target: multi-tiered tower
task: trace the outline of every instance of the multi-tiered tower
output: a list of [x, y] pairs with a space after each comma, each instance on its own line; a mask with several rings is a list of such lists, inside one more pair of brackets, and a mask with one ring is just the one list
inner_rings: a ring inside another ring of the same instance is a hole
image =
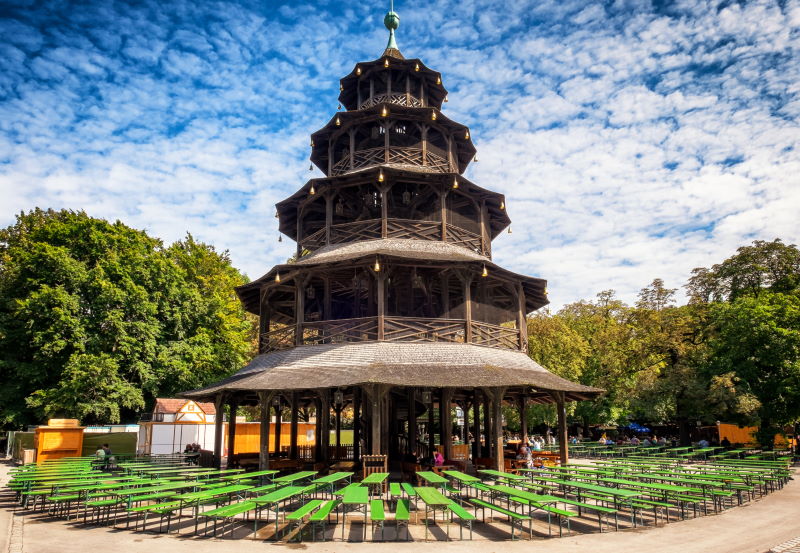
[[[326, 176], [308, 181], [299, 191], [276, 205], [280, 231], [298, 243], [296, 259], [237, 289], [242, 302], [260, 319], [260, 355], [237, 375], [214, 386], [187, 394], [194, 397], [236, 398], [237, 403], [262, 401], [268, 393], [316, 402], [323, 426], [329, 409], [352, 402], [358, 412], [355, 431], [361, 436], [360, 422], [372, 426], [364, 441], [372, 453], [419, 450], [416, 417], [426, 412], [433, 440], [434, 403], [440, 407], [440, 437], [450, 451], [450, 408], [454, 402], [467, 409], [483, 402], [490, 416], [482, 422], [473, 418], [475, 434], [495, 435], [485, 452], [476, 443], [472, 455], [497, 454], [499, 407], [503, 400], [555, 402], [589, 398], [598, 391], [568, 382], [546, 371], [527, 356], [526, 314], [547, 304], [545, 280], [515, 274], [492, 263], [491, 241], [510, 224], [503, 195], [479, 187], [462, 176], [476, 155], [469, 128], [446, 117], [440, 109], [447, 98], [441, 75], [416, 59], [405, 59], [394, 41], [399, 17], [391, 10], [383, 20], [390, 32], [389, 43], [380, 59], [358, 64], [340, 82], [340, 110], [311, 137], [311, 160]], [[318, 457], [327, 457], [327, 433], [321, 432]]]

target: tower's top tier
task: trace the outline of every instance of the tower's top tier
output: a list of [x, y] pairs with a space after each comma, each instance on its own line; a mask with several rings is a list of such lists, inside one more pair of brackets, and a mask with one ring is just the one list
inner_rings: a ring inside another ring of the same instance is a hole
[[373, 61], [358, 63], [349, 74], [341, 79], [339, 101], [349, 111], [368, 108], [380, 104], [395, 104], [410, 107], [431, 107], [439, 109], [447, 97], [447, 92], [442, 83], [441, 75], [425, 66], [420, 59], [405, 59], [397, 46], [394, 32], [398, 28], [400, 20], [398, 14], [391, 10], [384, 17], [384, 23], [390, 34], [386, 49], [380, 58]]

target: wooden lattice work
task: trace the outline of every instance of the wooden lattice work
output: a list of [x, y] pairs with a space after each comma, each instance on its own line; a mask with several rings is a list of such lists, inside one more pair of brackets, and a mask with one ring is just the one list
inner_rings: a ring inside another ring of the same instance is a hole
[[303, 324], [303, 345], [373, 341], [378, 339], [378, 317], [365, 317], [360, 318], [313, 322]]
[[268, 353], [272, 351], [287, 349], [295, 346], [295, 326], [286, 326], [260, 335], [260, 349], [261, 353]]
[[386, 95], [386, 94], [375, 96], [366, 100], [360, 105], [359, 109], [367, 109], [373, 106], [386, 103], [409, 107], [423, 107], [421, 100], [411, 95], [403, 93], [398, 93], [396, 94]]
[[387, 220], [387, 238], [414, 239], [440, 241], [442, 237], [441, 234], [441, 223], [434, 221], [428, 221], [404, 219], [393, 219], [391, 218]]
[[476, 234], [457, 226], [447, 223], [447, 242], [465, 247], [478, 253], [482, 253], [481, 237]]
[[342, 159], [333, 165], [331, 176], [337, 176], [352, 171], [383, 164], [390, 166], [411, 166], [429, 172], [438, 172], [445, 173], [450, 171], [450, 164], [446, 158], [431, 151], [427, 151], [423, 161], [423, 148], [412, 147], [390, 146], [387, 148], [381, 147], [356, 150], [353, 154], [353, 163], [351, 168], [349, 156]]
[[331, 226], [331, 243], [340, 243], [376, 239], [381, 237], [381, 219], [371, 219], [368, 220], [337, 224]]
[[406, 342], [448, 342], [463, 343], [465, 334], [465, 321], [456, 319], [413, 318], [409, 317], [386, 317], [384, 324], [384, 337], [385, 341]]
[[476, 321], [472, 321], [471, 327], [472, 333], [472, 343], [479, 345], [510, 349], [519, 349], [519, 331], [513, 328], [490, 324]]

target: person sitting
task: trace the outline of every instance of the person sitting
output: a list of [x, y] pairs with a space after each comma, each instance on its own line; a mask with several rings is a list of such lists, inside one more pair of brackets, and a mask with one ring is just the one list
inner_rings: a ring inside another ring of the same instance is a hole
[[667, 443], [667, 441], [665, 437], [663, 436], [659, 438], [657, 444], [661, 446], [665, 446]]
[[98, 446], [98, 448], [96, 452], [95, 451], [95, 456], [98, 460], [97, 465], [98, 466], [102, 469], [104, 468], [106, 464], [105, 457], [105, 450], [101, 447], [103, 446]]
[[437, 451], [435, 451], [433, 456], [434, 462], [434, 466], [439, 467], [443, 466], [444, 464], [444, 457], [441, 452]]
[[524, 444], [519, 446], [516, 457], [517, 461], [520, 461], [519, 465], [524, 465], [524, 468], [532, 468], [533, 463], [532, 455], [530, 449]]
[[543, 444], [539, 440], [538, 436], [535, 436], [533, 442], [533, 451], [542, 451]]
[[698, 442], [698, 446], [702, 448], [706, 448], [709, 447], [709, 442], [704, 438]]
[[727, 450], [729, 450], [731, 447], [731, 443], [728, 439], [726, 435], [722, 440], [720, 444], [723, 447]]
[[651, 441], [645, 436], [645, 438], [641, 441], [641, 445], [647, 447], [653, 445]]
[[638, 437], [637, 436], [633, 436], [630, 440], [630, 445], [640, 445], [640, 441]]

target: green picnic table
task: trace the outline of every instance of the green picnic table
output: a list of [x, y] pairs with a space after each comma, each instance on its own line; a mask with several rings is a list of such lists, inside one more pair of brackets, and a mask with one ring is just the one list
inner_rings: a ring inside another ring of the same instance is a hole
[[346, 479], [349, 484], [353, 474], [352, 472], [345, 472], [342, 471], [338, 472], [334, 472], [316, 479], [311, 482], [315, 485], [323, 484], [332, 494], [335, 484]]
[[435, 487], [439, 487], [440, 485], [447, 484], [448, 480], [444, 477], [434, 472], [430, 471], [420, 471], [415, 474], [428, 483]]
[[374, 488], [382, 487], [385, 480], [389, 477], [390, 473], [386, 472], [375, 472], [368, 475], [361, 482], [361, 484], [367, 485], [369, 489], [370, 498], [373, 494]]
[[278, 473], [278, 470], [263, 470], [259, 471], [249, 472], [223, 476], [221, 479], [225, 481], [236, 481], [254, 478], [258, 478], [260, 483], [263, 484], [263, 480], [266, 479], [268, 480], [271, 476]]
[[462, 489], [465, 484], [469, 484], [477, 482], [481, 482], [479, 478], [459, 471], [453, 470], [446, 470], [442, 473], [458, 482], [459, 489]]
[[446, 510], [448, 505], [453, 501], [445, 496], [436, 488], [424, 486], [426, 487], [414, 487], [418, 497], [425, 503], [425, 539], [428, 540], [428, 513], [430, 508], [433, 511], [434, 523], [436, 519], [436, 510]]
[[198, 521], [198, 512], [200, 502], [211, 500], [223, 497], [228, 497], [238, 493], [246, 491], [252, 488], [252, 486], [235, 484], [226, 486], [204, 490], [200, 491], [174, 495], [173, 499], [180, 502], [180, 506], [175, 510], [179, 511], [188, 506], [193, 506], [195, 518], [195, 534], [197, 533]]
[[[345, 517], [348, 507], [360, 512], [363, 510], [364, 518], [364, 541], [366, 538], [367, 516], [367, 509], [370, 499], [369, 489], [362, 486], [356, 487], [348, 487], [344, 492], [342, 499], [342, 539], [344, 542], [345, 530]], [[371, 476], [385, 473], [373, 473]], [[366, 480], [365, 478], [362, 483]]]
[[273, 483], [286, 484], [292, 484], [296, 482], [300, 482], [304, 480], [308, 480], [314, 477], [318, 472], [316, 471], [300, 471], [295, 473], [289, 474], [279, 477], [273, 478]]
[[624, 501], [628, 501], [642, 495], [642, 491], [636, 491], [604, 486], [569, 480], [557, 480], [554, 482], [568, 488], [575, 488], [578, 501], [581, 501], [581, 491], [589, 491], [613, 497], [616, 509], [618, 506], [618, 498]]
[[487, 475], [495, 478], [496, 479], [500, 478], [510, 480], [527, 480], [527, 476], [500, 471], [492, 469], [483, 469], [476, 472]]
[[[253, 498], [250, 500], [261, 508], [266, 507], [270, 512], [273, 508], [275, 512], [275, 536], [277, 541], [279, 520], [280, 507], [280, 503], [302, 494], [306, 491], [307, 486], [301, 485], [290, 485], [275, 490], [262, 496]], [[257, 530], [258, 516], [254, 516], [254, 537]]]

